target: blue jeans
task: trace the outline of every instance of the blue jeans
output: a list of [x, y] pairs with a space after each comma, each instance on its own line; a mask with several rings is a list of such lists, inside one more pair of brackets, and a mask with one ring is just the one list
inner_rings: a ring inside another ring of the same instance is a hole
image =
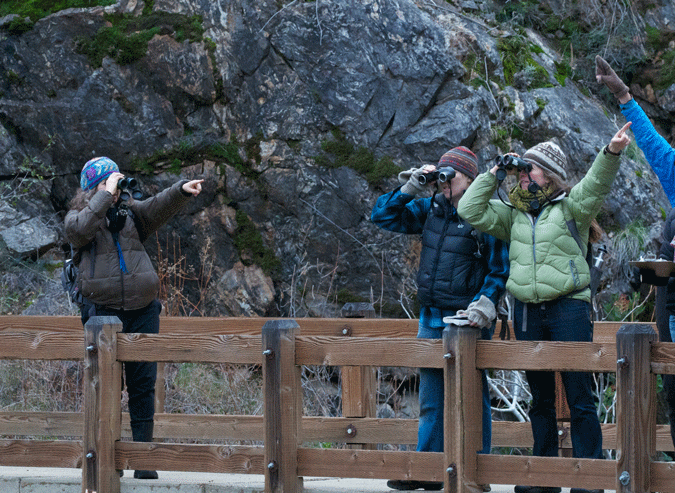
[[[592, 327], [590, 315], [590, 304], [583, 301], [565, 297], [538, 304], [527, 304], [527, 319], [526, 330], [523, 330], [523, 303], [516, 300], [514, 314], [514, 332], [518, 340], [543, 341], [592, 341]], [[571, 437], [574, 457], [583, 458], [602, 458], [602, 438], [595, 400], [592, 392], [593, 384], [592, 374], [585, 372], [562, 372], [561, 375], [571, 416]], [[558, 440], [555, 401], [555, 380], [554, 373], [549, 371], [527, 371], [526, 374], [532, 395], [532, 406], [529, 413], [534, 441], [533, 456], [558, 456]]]
[[[420, 404], [417, 451], [444, 452], [444, 432], [443, 423], [444, 401], [444, 374], [442, 369], [430, 368], [420, 368], [419, 400]], [[492, 426], [491, 405], [486, 370], [482, 370], [483, 421], [482, 432], [482, 443], [483, 447], [480, 453], [490, 453], [491, 447], [491, 434]], [[442, 339], [442, 333], [445, 327], [434, 327], [424, 326], [420, 323], [417, 338]], [[494, 323], [491, 329], [484, 328], [481, 335], [482, 339], [491, 339], [494, 331]]]
[[675, 340], [675, 315], [670, 315], [669, 318], [669, 327], [671, 338], [671, 342]]

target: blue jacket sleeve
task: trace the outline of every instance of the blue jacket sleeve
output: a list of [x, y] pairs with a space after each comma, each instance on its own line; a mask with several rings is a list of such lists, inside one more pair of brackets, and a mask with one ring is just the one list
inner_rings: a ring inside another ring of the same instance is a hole
[[635, 136], [638, 147], [643, 151], [648, 162], [657, 176], [670, 202], [671, 206], [675, 206], [675, 150], [668, 143], [654, 128], [647, 116], [634, 99], [620, 106], [623, 114], [627, 120], [632, 122], [631, 128]]
[[413, 195], [401, 193], [399, 188], [379, 197], [375, 205], [371, 214], [371, 221], [379, 227], [389, 231], [410, 234], [421, 234], [431, 205], [431, 198], [427, 198], [415, 199]]
[[485, 250], [488, 256], [488, 273], [479, 292], [474, 299], [474, 301], [478, 299], [483, 295], [490, 299], [496, 306], [504, 293], [506, 284], [509, 274], [509, 261], [508, 244], [487, 234], [483, 234], [484, 241], [486, 246]]

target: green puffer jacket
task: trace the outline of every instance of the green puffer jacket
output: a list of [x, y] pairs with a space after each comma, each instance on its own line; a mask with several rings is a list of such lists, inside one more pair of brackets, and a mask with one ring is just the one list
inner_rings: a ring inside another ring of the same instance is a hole
[[73, 247], [80, 250], [75, 260], [79, 259], [78, 285], [83, 296], [90, 302], [113, 309], [135, 310], [146, 307], [158, 296], [159, 278], [143, 245], [144, 241], [183, 207], [191, 197], [180, 191], [186, 180], [182, 180], [154, 196], [142, 201], [129, 200], [128, 204], [136, 219], [128, 217], [119, 235], [119, 242], [128, 273], [122, 272], [117, 247], [107, 226], [106, 212], [113, 204], [113, 196], [105, 190], [100, 190], [93, 195], [84, 209], [69, 211], [64, 221], [66, 237]]
[[537, 218], [506, 205], [498, 200], [490, 200], [498, 185], [496, 177], [489, 171], [480, 175], [472, 184], [459, 202], [458, 213], [477, 229], [509, 242], [510, 274], [505, 288], [519, 300], [526, 303], [539, 303], [567, 295], [573, 298], [590, 301], [590, 273], [585, 257], [586, 252], [581, 250], [572, 235], [565, 220], [574, 218], [584, 246], [588, 241], [590, 223], [597, 215], [618, 171], [620, 163], [619, 157], [601, 151], [584, 178], [572, 188], [569, 195], [546, 205]]

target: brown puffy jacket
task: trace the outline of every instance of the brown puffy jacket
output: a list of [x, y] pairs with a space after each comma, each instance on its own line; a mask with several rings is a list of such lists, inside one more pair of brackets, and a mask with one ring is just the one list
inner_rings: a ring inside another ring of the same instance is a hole
[[159, 286], [158, 276], [142, 243], [182, 208], [190, 198], [180, 190], [185, 181], [180, 181], [156, 195], [142, 201], [129, 200], [128, 204], [135, 218], [128, 217], [119, 235], [119, 242], [128, 273], [122, 272], [118, 252], [112, 235], [107, 226], [106, 212], [113, 204], [113, 196], [103, 189], [94, 194], [82, 211], [70, 210], [65, 219], [65, 233], [68, 240], [75, 249], [80, 249], [79, 272], [78, 284], [82, 294], [90, 302], [113, 309], [135, 310], [145, 307], [157, 297]]

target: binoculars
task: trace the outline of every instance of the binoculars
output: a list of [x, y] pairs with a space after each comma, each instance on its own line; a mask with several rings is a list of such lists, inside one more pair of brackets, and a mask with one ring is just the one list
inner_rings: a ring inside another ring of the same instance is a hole
[[136, 200], [140, 200], [142, 198], [142, 194], [138, 186], [138, 181], [134, 178], [126, 178], [126, 177], [119, 180], [117, 184], [117, 188], [121, 190], [120, 196], [120, 200], [125, 201], [132, 197]]
[[452, 180], [456, 173], [454, 169], [450, 167], [445, 167], [429, 173], [425, 173], [420, 175], [418, 179], [420, 185], [425, 185], [432, 182], [437, 181], [443, 183]]
[[500, 155], [495, 158], [495, 163], [499, 168], [496, 173], [496, 178], [500, 181], [504, 180], [507, 174], [507, 170], [509, 171], [515, 169], [519, 172], [522, 171], [529, 173], [532, 169], [532, 165], [521, 158], [509, 155]]

